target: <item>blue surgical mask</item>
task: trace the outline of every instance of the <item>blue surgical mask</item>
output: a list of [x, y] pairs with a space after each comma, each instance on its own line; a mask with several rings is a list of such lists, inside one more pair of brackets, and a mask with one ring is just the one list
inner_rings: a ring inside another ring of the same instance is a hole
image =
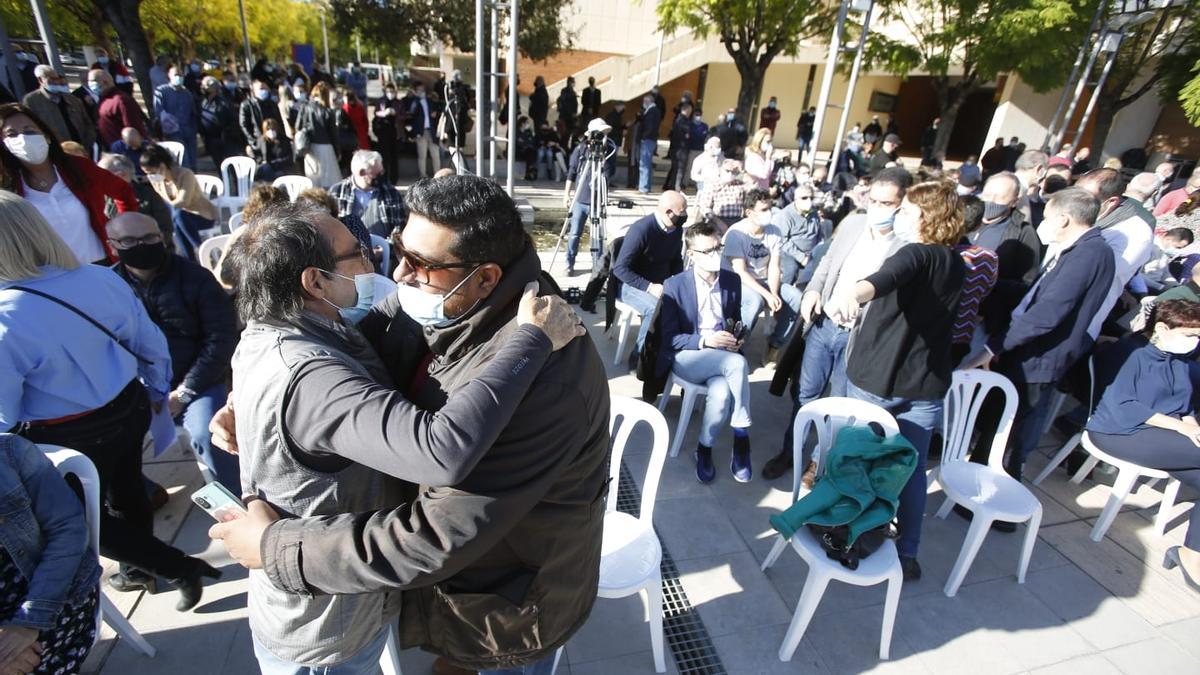
[[884, 206], [868, 205], [867, 210], [866, 217], [868, 225], [877, 231], [887, 230], [893, 227], [897, 209]]
[[919, 237], [915, 221], [908, 217], [897, 214], [893, 216], [893, 233], [896, 238], [905, 243], [919, 243]]
[[357, 325], [367, 316], [374, 303], [375, 282], [373, 273], [358, 274], [351, 278], [337, 273], [320, 270], [326, 273], [336, 277], [354, 282], [357, 294], [357, 299], [355, 305], [350, 307], [339, 307], [327, 299], [324, 299], [327, 303], [336, 308], [344, 323], [351, 326]]
[[88, 82], [87, 88], [92, 94], [98, 97], [101, 95], [102, 91], [100, 84], [98, 83]]
[[397, 289], [403, 311], [416, 322], [424, 326], [442, 323], [447, 320], [444, 310], [444, 304], [447, 298], [454, 295], [479, 268], [477, 267], [448, 292], [444, 294], [426, 293], [416, 286], [401, 283]]
[[98, 63], [103, 66], [108, 64], [109, 62], [109, 57], [107, 56], [98, 56], [97, 59]]
[[183, 86], [184, 81], [183, 77], [179, 75], [171, 76], [171, 85], [177, 87]]
[[269, 90], [262, 89], [255, 92], [256, 97], [260, 100], [267, 100], [270, 98], [270, 94]]

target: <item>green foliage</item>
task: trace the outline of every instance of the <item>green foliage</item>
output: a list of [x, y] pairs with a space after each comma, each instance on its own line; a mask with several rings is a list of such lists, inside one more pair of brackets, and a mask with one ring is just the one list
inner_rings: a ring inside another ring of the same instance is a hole
[[691, 29], [696, 35], [703, 38], [714, 32], [719, 35], [736, 63], [740, 59], [754, 62], [768, 56], [767, 63], [779, 54], [797, 55], [802, 41], [831, 33], [838, 6], [819, 0], [661, 0], [657, 7], [660, 29], [670, 34], [682, 28]]
[[1200, 61], [1197, 61], [1193, 71], [1193, 77], [1178, 90], [1177, 98], [1187, 118], [1193, 125], [1200, 126]]
[[[95, 10], [89, 0], [55, 0], [47, 4], [47, 11], [60, 50], [74, 50], [94, 41], [88, 26], [82, 19], [83, 15]], [[0, 0], [0, 14], [10, 38], [40, 38], [30, 6], [29, 0]]]

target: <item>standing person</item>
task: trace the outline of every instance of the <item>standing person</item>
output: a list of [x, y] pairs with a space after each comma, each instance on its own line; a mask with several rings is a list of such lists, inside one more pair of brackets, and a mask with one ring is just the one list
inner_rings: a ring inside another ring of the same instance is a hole
[[682, 191], [684, 183], [692, 132], [692, 104], [684, 104], [674, 122], [670, 131], [668, 153], [671, 164], [664, 182], [663, 190], [671, 190]]
[[141, 166], [151, 184], [161, 197], [171, 206], [176, 238], [176, 250], [186, 257], [194, 260], [201, 241], [200, 232], [214, 227], [217, 210], [200, 187], [192, 170], [177, 164], [170, 152], [158, 145], [151, 145], [141, 156]]
[[747, 336], [751, 333], [764, 306], [776, 319], [773, 332], [769, 337], [763, 363], [772, 362], [790, 335], [801, 306], [802, 294], [796, 287], [781, 282], [781, 263], [782, 237], [778, 228], [771, 224], [771, 198], [765, 190], [754, 188], [746, 192], [744, 201], [745, 217], [728, 229], [723, 238], [723, 268], [735, 272], [742, 280], [742, 301], [741, 314]]
[[167, 74], [170, 64], [170, 60], [168, 56], [164, 54], [160, 54], [155, 59], [155, 65], [149, 69], [149, 74], [152, 88], [156, 89], [161, 86], [169, 84], [169, 78]]
[[579, 108], [578, 96], [574, 90], [575, 82], [573, 77], [568, 76], [564, 87], [560, 92], [556, 102], [556, 109], [559, 119], [564, 125], [567, 133], [573, 134], [576, 127]]
[[50, 142], [51, 130], [27, 108], [18, 104], [0, 104], [0, 162], [5, 172], [3, 188], [27, 199], [82, 264], [110, 262], [114, 259], [105, 244], [104, 226], [108, 218], [106, 212], [107, 203], [111, 201], [119, 212], [137, 211], [136, 197], [128, 184], [110, 173], [96, 166], [90, 159], [65, 155], [59, 144]]
[[760, 111], [759, 129], [764, 128], [768, 129], [773, 133], [775, 132], [777, 123], [781, 116], [781, 112], [779, 111], [776, 97], [772, 96], [765, 107]]
[[664, 280], [684, 269], [681, 248], [683, 226], [687, 223], [686, 198], [676, 191], [665, 191], [660, 196], [654, 213], [635, 221], [626, 232], [622, 246], [613, 266], [613, 274], [621, 283], [617, 291], [619, 299], [633, 308], [642, 318], [638, 335], [630, 355], [630, 370], [634, 369], [638, 356], [644, 347], [662, 292]]
[[22, 102], [52, 130], [54, 140], [58, 142], [73, 141], [80, 143], [90, 153], [96, 138], [96, 129], [82, 101], [70, 94], [70, 88], [65, 77], [48, 65], [42, 64], [33, 69], [41, 87], [26, 94]]
[[342, 112], [347, 116], [353, 127], [358, 150], [370, 150], [371, 148], [369, 128], [366, 107], [352, 90], [346, 90], [341, 108]]
[[864, 139], [865, 143], [873, 144], [877, 143], [884, 135], [882, 126], [877, 115], [872, 115], [872, 121], [863, 129]]
[[773, 145], [773, 134], [770, 129], [760, 128], [754, 135], [746, 149], [745, 160], [745, 172], [753, 181], [756, 187], [763, 190], [769, 190], [774, 172]]
[[360, 63], [356, 61], [352, 65], [350, 76], [346, 83], [359, 101], [365, 100], [367, 96], [367, 87], [368, 79]]
[[[317, 187], [328, 188], [342, 179], [335, 147], [338, 137], [338, 127], [335, 113], [340, 110], [333, 105], [333, 92], [327, 84], [321, 83], [312, 89], [312, 99], [305, 104], [298, 114], [296, 124], [297, 152], [303, 152], [303, 163], [304, 173]], [[299, 138], [304, 138], [305, 142], [300, 142]]]
[[[574, 276], [574, 269], [580, 241], [584, 227], [590, 216], [593, 196], [592, 191], [592, 177], [589, 170], [591, 166], [587, 159], [588, 149], [586, 143], [579, 143], [570, 155], [566, 181], [563, 193], [563, 205], [569, 209], [570, 226], [567, 245], [567, 258], [568, 276]], [[598, 261], [604, 250], [606, 244], [594, 237], [591, 240], [591, 258], [593, 272], [597, 267]], [[606, 135], [611, 129], [603, 120], [595, 119], [588, 124], [588, 133], [600, 133]], [[603, 163], [603, 175], [606, 183], [612, 180], [616, 168], [615, 159], [609, 158]]]
[[588, 77], [588, 86], [582, 91], [581, 100], [581, 111], [580, 118], [589, 120], [599, 117], [599, 113], [602, 101], [600, 91], [595, 85], [595, 77]]
[[192, 609], [202, 597], [202, 577], [218, 578], [220, 572], [201, 560], [191, 557], [153, 537], [153, 512], [142, 481], [142, 443], [150, 424], [151, 412], [164, 406], [168, 390], [169, 356], [166, 340], [127, 285], [107, 268], [80, 263], [28, 201], [0, 191], [0, 288], [0, 325], [6, 338], [0, 341], [0, 371], [6, 373], [0, 391], [0, 429], [21, 425], [21, 435], [36, 443], [64, 446], [85, 454], [97, 467], [103, 504], [100, 510], [100, 554], [120, 562], [122, 571], [108, 582], [119, 592], [153, 588], [158, 574], [180, 589], [179, 612]]
[[183, 72], [178, 65], [173, 64], [168, 70], [169, 84], [154, 90], [154, 112], [167, 139], [173, 141], [182, 143], [184, 147], [183, 165], [194, 171], [196, 167], [197, 143], [196, 138], [199, 126], [198, 103], [191, 90], [185, 86]]
[[123, 129], [129, 127], [135, 128], [143, 137], [147, 136], [147, 127], [145, 115], [131, 95], [116, 87], [107, 71], [95, 69], [88, 73], [88, 88], [99, 100], [97, 115], [97, 133], [103, 149], [110, 149], [115, 142], [119, 140]]
[[1024, 297], [1040, 273], [1042, 244], [1034, 227], [1025, 220], [1023, 215], [1017, 208], [1021, 188], [1019, 179], [1012, 173], [1002, 172], [990, 176], [980, 196], [985, 207], [980, 227], [968, 230], [967, 237], [970, 243], [996, 252], [999, 263], [999, 274], [995, 287], [984, 302], [982, 309], [986, 334], [996, 334], [1007, 326], [1014, 310]]
[[698, 196], [704, 193], [706, 184], [719, 179], [722, 166], [725, 160], [721, 150], [720, 139], [714, 136], [704, 140], [700, 153], [692, 163], [690, 175], [691, 180], [696, 184]]
[[399, 154], [403, 129], [407, 121], [407, 112], [402, 101], [397, 97], [396, 86], [390, 82], [384, 86], [384, 96], [376, 102], [375, 110], [371, 124], [371, 128], [378, 142], [379, 151], [383, 158], [386, 180], [393, 185], [399, 181]]
[[982, 179], [986, 180], [992, 175], [1001, 172], [1005, 170], [1006, 160], [1006, 151], [1003, 137], [996, 139], [995, 144], [985, 152], [980, 162], [982, 170]]
[[[1200, 429], [1195, 416], [1195, 402], [1200, 391], [1200, 367], [1191, 357], [1200, 342], [1200, 305], [1182, 300], [1169, 300], [1158, 303], [1144, 333], [1125, 339], [1138, 345], [1127, 358], [1102, 396], [1094, 414], [1088, 419], [1087, 428], [1091, 439], [1107, 453], [1138, 465], [1168, 471], [1172, 477], [1192, 488], [1200, 486], [1200, 462], [1197, 457], [1197, 448], [1200, 444]], [[1169, 547], [1163, 565], [1168, 568], [1181, 567], [1185, 580], [1194, 591], [1200, 590], [1200, 512], [1193, 508], [1183, 545]]]
[[241, 103], [239, 111], [239, 124], [245, 143], [245, 154], [261, 162], [265, 160], [256, 153], [256, 148], [260, 147], [264, 125], [267, 119], [277, 119], [282, 128], [283, 122], [278, 106], [271, 98], [269, 86], [263, 80], [256, 78], [253, 82], [251, 88], [252, 95], [248, 97]]
[[901, 433], [918, 451], [918, 465], [900, 495], [898, 517], [900, 535], [896, 543], [905, 579], [918, 580], [922, 573], [917, 558], [927, 495], [926, 461], [931, 434], [941, 421], [942, 401], [950, 385], [952, 373], [951, 339], [964, 277], [964, 261], [953, 248], [963, 235], [963, 216], [953, 184], [943, 182], [925, 182], [908, 189], [892, 226], [897, 238], [906, 243], [885, 261], [875, 273], [838, 289], [825, 311], [836, 320], [851, 320], [860, 315], [860, 305], [870, 302], [869, 308], [856, 323], [854, 343], [846, 355], [847, 396], [880, 406], [894, 415]]
[[118, 59], [111, 59], [106, 49], [97, 47], [94, 51], [97, 60], [88, 68], [92, 70], [100, 69], [106, 72], [113, 80], [118, 89], [128, 95], [132, 96], [134, 88], [133, 79], [125, 65]]
[[929, 127], [924, 130], [921, 137], [921, 165], [931, 165], [934, 161], [934, 148], [936, 144], [940, 122], [940, 117], [935, 117], [932, 121]]
[[292, 143], [283, 132], [280, 122], [274, 118], [269, 118], [264, 121], [259, 145], [255, 150], [255, 155], [261, 159], [254, 176], [255, 181], [273, 182], [277, 177], [288, 175], [301, 175], [301, 169], [296, 164]]
[[540, 129], [543, 125], [547, 123], [549, 108], [549, 97], [544, 78], [540, 75], [535, 77], [534, 90], [530, 95], [529, 111], [529, 115], [534, 124], [535, 128]]
[[424, 82], [417, 80], [412, 83], [412, 98], [408, 108], [409, 133], [415, 142], [419, 177], [424, 178], [430, 175], [427, 170], [427, 155], [431, 161], [433, 173], [441, 169], [440, 146], [436, 137], [438, 114], [437, 108], [428, 99]]
[[[507, 397], [517, 403], [514, 412], [477, 464], [448, 488], [422, 481], [416, 499], [387, 511], [277, 521], [266, 504], [251, 503], [252, 517], [215, 526], [212, 531], [243, 564], [261, 568], [274, 587], [294, 594], [402, 591], [401, 633], [405, 646], [418, 646], [488, 675], [519, 667], [530, 673], [550, 672], [556, 651], [584, 624], [596, 596], [609, 456], [609, 392], [603, 364], [591, 341], [575, 339], [540, 366], [524, 362], [518, 372], [537, 371], [526, 395]], [[403, 253], [400, 294], [389, 296], [380, 311], [395, 318], [388, 329], [407, 339], [421, 339], [399, 308], [426, 324], [423, 335], [433, 354], [427, 375], [412, 389], [411, 401], [431, 412], [449, 408], [482, 376], [518, 331], [518, 302], [528, 284], [541, 274], [536, 251], [523, 229], [516, 206], [496, 183], [473, 176], [452, 176], [418, 183], [406, 194], [412, 214], [398, 247]], [[446, 587], [471, 603], [448, 610]], [[400, 350], [386, 344], [380, 353], [385, 363]], [[381, 545], [355, 545], [360, 535]], [[401, 372], [394, 380], [408, 382], [412, 372]], [[479, 626], [503, 626], [503, 630], [481, 632]], [[379, 414], [363, 421], [378, 428]], [[439, 617], [433, 626], [425, 617]]]
[[888, 134], [870, 159], [867, 171], [869, 175], [873, 178], [890, 164], [894, 164], [898, 162], [899, 158], [898, 149], [901, 144], [901, 140], [898, 135]]
[[810, 149], [810, 145], [814, 132], [816, 113], [815, 105], [801, 114], [798, 120], [797, 127], [798, 161], [802, 158], [803, 154]]
[[203, 96], [199, 105], [199, 128], [206, 149], [215, 166], [219, 168], [226, 157], [236, 154], [241, 134], [237, 131], [237, 114], [231, 99], [224, 93], [217, 79], [207, 75], [202, 81]]
[[[913, 178], [902, 168], [885, 169], [872, 183], [866, 195], [866, 209], [846, 216], [838, 226], [838, 232], [817, 265], [802, 297], [800, 318], [811, 326], [806, 336], [797, 330], [777, 367], [777, 373], [782, 372], [792, 381], [793, 408], [789, 419], [794, 421], [795, 413], [804, 405], [820, 397], [828, 386], [830, 396], [846, 396], [846, 366], [845, 353], [854, 323], [845, 317], [834, 317], [824, 310], [833, 297], [860, 280], [878, 271], [885, 260], [903, 244], [892, 234], [896, 213]], [[793, 465], [793, 426], [790, 422], [781, 440], [781, 451], [763, 466], [763, 477], [772, 480], [782, 475]], [[809, 482], [811, 449], [805, 446], [803, 472]]]
[[639, 166], [638, 172], [639, 178], [638, 189], [641, 194], [649, 194], [651, 190], [651, 183], [653, 171], [653, 156], [656, 152], [659, 133], [662, 117], [662, 110], [655, 104], [653, 96], [648, 94], [643, 99], [642, 119], [639, 125], [639, 139], [638, 144]]
[[625, 101], [614, 101], [613, 106], [603, 118], [604, 121], [610, 128], [609, 136], [614, 143], [618, 151], [623, 147], [627, 125], [624, 119]]
[[131, 213], [115, 217], [107, 225], [110, 240], [114, 242], [120, 262], [113, 268], [142, 302], [148, 315], [166, 337], [172, 370], [166, 404], [172, 417], [180, 420], [188, 432], [193, 452], [220, 483], [236, 495], [241, 489], [237, 457], [213, 448], [208, 427], [214, 413], [224, 406], [227, 394], [226, 383], [234, 350], [238, 341], [239, 330], [232, 302], [209, 270], [190, 260], [170, 254], [156, 222], [145, 214]]
[[656, 371], [660, 378], [670, 372], [691, 383], [706, 385], [707, 390], [697, 449], [694, 454], [697, 480], [709, 484], [716, 475], [711, 453], [717, 436], [726, 424], [732, 426], [734, 445], [731, 457], [731, 472], [737, 482], [748, 482], [751, 477], [749, 430], [751, 425], [749, 367], [740, 350], [744, 340], [729, 330], [741, 321], [741, 280], [737, 274], [721, 269], [721, 235], [711, 222], [699, 222], [688, 228], [684, 238], [692, 269], [675, 274], [664, 282], [662, 294], [660, 348]]

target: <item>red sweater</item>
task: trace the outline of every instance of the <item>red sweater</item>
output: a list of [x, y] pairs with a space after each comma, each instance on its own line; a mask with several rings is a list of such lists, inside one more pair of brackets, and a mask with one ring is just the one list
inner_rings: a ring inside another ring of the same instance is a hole
[[[106, 198], [111, 198], [116, 206], [118, 213], [138, 211], [138, 202], [132, 187], [121, 178], [98, 166], [89, 159], [68, 155], [67, 161], [73, 162], [81, 180], [77, 183], [73, 181], [69, 173], [60, 166], [59, 173], [67, 186], [88, 211], [91, 228], [108, 254], [109, 261], [115, 263], [117, 259], [115, 254], [109, 246], [105, 228], [108, 218], [105, 211]], [[24, 196], [25, 188], [23, 180], [18, 176], [15, 188], [17, 194]]]
[[371, 149], [368, 127], [366, 108], [361, 104], [353, 106], [347, 103], [343, 103], [342, 109], [347, 115], [356, 132], [359, 149]]

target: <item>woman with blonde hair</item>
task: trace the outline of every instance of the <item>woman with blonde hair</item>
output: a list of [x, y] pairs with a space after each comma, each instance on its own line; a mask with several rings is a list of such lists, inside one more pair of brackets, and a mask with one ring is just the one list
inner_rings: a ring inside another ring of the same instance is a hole
[[324, 81], [312, 88], [310, 99], [299, 110], [296, 116], [294, 146], [296, 154], [303, 157], [304, 174], [318, 187], [328, 188], [342, 179], [335, 147], [338, 137], [337, 114], [339, 110], [333, 103], [332, 88]]
[[[965, 275], [964, 261], [954, 249], [964, 235], [964, 214], [953, 183], [940, 181], [919, 183], [908, 190], [895, 215], [892, 233], [905, 244], [884, 261], [878, 272], [836, 290], [824, 311], [837, 322], [856, 319], [846, 354], [847, 396], [875, 404], [895, 415], [901, 433], [918, 451], [918, 464], [900, 497], [898, 517], [900, 534], [897, 546], [906, 580], [919, 579], [921, 572], [916, 559], [926, 499], [926, 462], [930, 437], [941, 420], [942, 401], [950, 385], [954, 364], [951, 348], [954, 322]], [[860, 314], [860, 305], [869, 304]]]
[[769, 190], [774, 170], [773, 149], [773, 132], [768, 128], [764, 127], [757, 130], [746, 148], [744, 164], [746, 172], [754, 181], [757, 188]]
[[[105, 506], [100, 513], [100, 554], [121, 562], [121, 572], [109, 582], [118, 591], [152, 589], [159, 575], [181, 590], [177, 610], [188, 611], [201, 600], [203, 576], [218, 578], [220, 571], [153, 537], [153, 512], [142, 481], [142, 443], [150, 424], [151, 410], [161, 410], [170, 387], [171, 365], [166, 340], [128, 284], [106, 267], [81, 263], [30, 202], [10, 193], [0, 192], [0, 355], [0, 430], [14, 430], [34, 443], [64, 446], [86, 455], [96, 465]], [[158, 233], [133, 240], [108, 240], [117, 251], [162, 241]]]

